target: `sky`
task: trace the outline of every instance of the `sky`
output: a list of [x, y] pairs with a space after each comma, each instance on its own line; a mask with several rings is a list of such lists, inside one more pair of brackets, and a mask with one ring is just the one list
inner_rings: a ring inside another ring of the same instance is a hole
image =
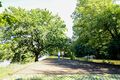
[[46, 8], [47, 9], [50, 11], [52, 11], [53, 14], [58, 14], [62, 19], [63, 21], [64, 19], [67, 29], [68, 29], [67, 36], [71, 38], [73, 34], [72, 28], [73, 24], [73, 20], [72, 20], [71, 16], [76, 6], [76, 4], [77, 0], [1, 0], [2, 2], [2, 6], [4, 7], [0, 8], [0, 11], [2, 11], [9, 6], [19, 7], [23, 8], [28, 9], [28, 10], [37, 8], [44, 9]]
[[116, 4], [120, 4], [120, 0], [116, 0]]

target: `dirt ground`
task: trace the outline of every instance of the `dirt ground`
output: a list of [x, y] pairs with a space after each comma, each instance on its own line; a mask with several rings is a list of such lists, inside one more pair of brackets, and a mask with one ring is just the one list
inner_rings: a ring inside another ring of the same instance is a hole
[[120, 74], [120, 66], [117, 66], [108, 64], [104, 64], [94, 63], [81, 61], [75, 60], [62, 60], [58, 61], [57, 59], [47, 59], [43, 60], [44, 61], [34, 63], [27, 67], [15, 73], [16, 74], [39, 74], [56, 75], [61, 74], [59, 75], [68, 74], [78, 74], [76, 73], [83, 74]]

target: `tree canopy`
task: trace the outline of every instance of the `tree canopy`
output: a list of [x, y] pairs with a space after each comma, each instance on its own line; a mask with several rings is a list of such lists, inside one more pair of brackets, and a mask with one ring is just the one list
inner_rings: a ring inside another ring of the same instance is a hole
[[28, 52], [33, 54], [35, 57], [35, 61], [38, 61], [38, 56], [42, 54], [43, 52], [49, 48], [60, 48], [63, 44], [64, 40], [67, 39], [66, 34], [65, 36], [66, 28], [66, 27], [64, 23], [58, 15], [54, 15], [49, 11], [45, 9], [41, 10], [42, 9], [36, 9], [28, 10], [30, 11], [20, 8], [9, 7], [9, 8], [4, 11], [1, 15], [3, 20], [4, 20], [4, 25], [2, 25], [2, 29], [3, 33], [2, 39], [4, 42], [5, 43], [7, 42], [11, 43], [11, 49], [14, 53], [15, 54], [24, 54]]
[[2, 7], [2, 4], [0, 0], [0, 7]]
[[[72, 16], [74, 20], [74, 28], [73, 26], [74, 33], [74, 37], [78, 38], [77, 39], [77, 42], [78, 44], [90, 47], [96, 51], [96, 54], [94, 54], [100, 58], [100, 56], [104, 58], [120, 59], [120, 26], [120, 5], [116, 4], [115, 4], [113, 0], [78, 0], [76, 8]], [[111, 53], [113, 54], [110, 54]], [[113, 56], [110, 56], [111, 55]]]

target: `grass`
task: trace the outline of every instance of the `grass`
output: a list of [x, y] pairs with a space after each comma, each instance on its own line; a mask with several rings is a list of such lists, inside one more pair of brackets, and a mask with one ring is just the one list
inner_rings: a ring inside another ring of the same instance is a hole
[[[53, 59], [57, 59], [59, 57], [57, 56], [49, 56], [49, 58]], [[64, 59], [71, 59], [68, 57], [64, 57]], [[62, 60], [62, 57], [61, 58]]]
[[92, 62], [103, 63], [107, 63], [116, 65], [120, 65], [120, 60], [101, 60], [93, 59], [88, 60]]
[[81, 58], [77, 58], [77, 60], [85, 61], [90, 62], [101, 63], [105, 63], [117, 65], [120, 65], [120, 60], [112, 60], [100, 59], [91, 59]]
[[38, 74], [34, 75], [25, 76], [27, 75], [25, 75], [20, 77], [19, 75], [19, 78], [13, 78], [9, 80], [119, 80], [120, 79], [120, 75], [116, 74], [116, 75], [111, 74], [113, 75], [107, 74], [103, 74], [105, 75], [100, 74], [96, 75], [95, 74], [85, 75], [73, 74], [75, 75], [48, 75]]
[[13, 72], [13, 70], [9, 67], [0, 67], [0, 78], [4, 78], [2, 77], [7, 76]]
[[[86, 61], [89, 62], [102, 63], [114, 64], [115, 65], [120, 65], [120, 60], [112, 60], [100, 59], [92, 59], [80, 58], [76, 58], [76, 60]], [[53, 58], [57, 59], [59, 57], [55, 56], [51, 56], [48, 58]], [[68, 57], [64, 57], [64, 59], [71, 59]]]
[[13, 74], [27, 66], [29, 64], [20, 64], [17, 63], [13, 64], [8, 65], [10, 66], [4, 67], [0, 67], [0, 79], [1, 79], [8, 76]]

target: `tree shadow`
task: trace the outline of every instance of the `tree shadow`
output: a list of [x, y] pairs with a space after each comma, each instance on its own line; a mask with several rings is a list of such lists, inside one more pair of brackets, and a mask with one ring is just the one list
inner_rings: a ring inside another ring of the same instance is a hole
[[[89, 62], [77, 60], [72, 60], [66, 59], [58, 61], [57, 59], [49, 59], [51, 58], [44, 60], [45, 62], [45, 64], [50, 65], [58, 66], [64, 68], [70, 68], [74, 70], [79, 70], [80, 68], [80, 71], [76, 73], [82, 73], [82, 74], [86, 73], [91, 74], [120, 74], [120, 65], [114, 65], [105, 63], [101, 63]], [[73, 73], [69, 71], [69, 72], [60, 71], [62, 72], [58, 71], [60, 72], [55, 71], [57, 72], [53, 71], [54, 72], [51, 71], [49, 72], [44, 72], [47, 74], [53, 74], [51, 73], [55, 74], [53, 73], [57, 74], [61, 73], [59, 74], [65, 74], [63, 73], [68, 74], [66, 73], [70, 74], [68, 73], [72, 74]]]

